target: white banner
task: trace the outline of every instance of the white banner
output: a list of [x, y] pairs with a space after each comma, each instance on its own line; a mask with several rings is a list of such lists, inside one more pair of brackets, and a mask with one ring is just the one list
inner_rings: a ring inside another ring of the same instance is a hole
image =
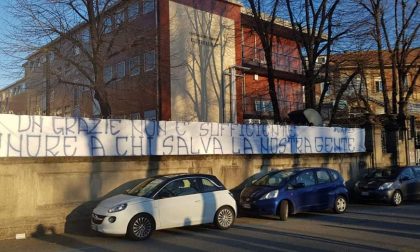
[[199, 122], [152, 121], [111, 119], [93, 119], [83, 118], [16, 115], [0, 114], [0, 157], [37, 157], [90, 156], [123, 156], [172, 155], [203, 155], [226, 154], [299, 154], [322, 153], [348, 153], [365, 152], [365, 130], [353, 128], [295, 126], [271, 125], [252, 125], [226, 124]]

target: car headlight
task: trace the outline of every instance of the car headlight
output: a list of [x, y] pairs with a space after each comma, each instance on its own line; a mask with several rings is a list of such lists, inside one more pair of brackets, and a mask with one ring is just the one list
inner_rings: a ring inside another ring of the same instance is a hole
[[393, 182], [387, 182], [383, 184], [377, 189], [381, 190], [385, 190], [390, 188], [393, 184]]
[[112, 213], [121, 211], [125, 209], [126, 209], [127, 205], [126, 203], [122, 203], [124, 204], [120, 204], [115, 206], [108, 210], [109, 213]]
[[274, 190], [262, 196], [259, 200], [263, 200], [275, 198], [278, 196], [279, 191], [278, 190]]

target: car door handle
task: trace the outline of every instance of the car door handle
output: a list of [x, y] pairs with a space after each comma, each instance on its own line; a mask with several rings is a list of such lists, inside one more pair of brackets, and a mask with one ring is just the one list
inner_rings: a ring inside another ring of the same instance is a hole
[[201, 202], [201, 200], [196, 200], [193, 202], [197, 203]]

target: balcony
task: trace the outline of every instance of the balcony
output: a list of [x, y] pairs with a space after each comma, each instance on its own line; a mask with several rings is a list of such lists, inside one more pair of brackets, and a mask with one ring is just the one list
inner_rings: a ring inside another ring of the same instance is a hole
[[[302, 75], [301, 59], [298, 57], [294, 57], [286, 54], [276, 53], [272, 52], [272, 57], [273, 67], [276, 71]], [[242, 45], [242, 62], [244, 65], [256, 67], [261, 68], [266, 68], [266, 62], [264, 50], [260, 48], [250, 46]]]

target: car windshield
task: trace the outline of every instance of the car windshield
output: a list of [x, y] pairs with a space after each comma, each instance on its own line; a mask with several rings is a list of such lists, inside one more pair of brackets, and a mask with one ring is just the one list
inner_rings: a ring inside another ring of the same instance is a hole
[[149, 178], [144, 181], [133, 188], [127, 191], [127, 194], [135, 196], [146, 197], [150, 197], [153, 195], [151, 195], [159, 185], [165, 181], [167, 180], [163, 178]]
[[376, 170], [371, 174], [366, 177], [369, 178], [377, 178], [382, 179], [380, 178], [387, 179], [393, 179], [397, 177], [399, 173], [400, 170], [398, 169], [379, 169], [381, 170]]
[[259, 179], [254, 183], [254, 185], [261, 186], [279, 186], [282, 181], [283, 183], [283, 181], [296, 173], [296, 171], [292, 170], [289, 170], [285, 171], [280, 171], [267, 174]]

